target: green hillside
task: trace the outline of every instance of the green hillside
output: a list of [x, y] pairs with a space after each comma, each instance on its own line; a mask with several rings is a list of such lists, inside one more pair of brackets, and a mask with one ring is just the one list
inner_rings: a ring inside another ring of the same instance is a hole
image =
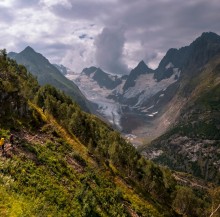
[[[159, 216], [207, 216], [218, 206], [220, 189], [216, 188], [209, 191], [208, 186], [194, 187], [178, 184], [173, 174], [169, 170], [156, 165], [140, 156], [132, 145], [127, 142], [116, 132], [96, 117], [81, 110], [79, 106], [63, 93], [48, 85], [40, 87], [34, 77], [22, 66], [17, 64], [14, 60], [8, 59], [5, 52], [1, 50], [0, 60], [0, 137], [6, 138], [6, 153], [1, 153], [0, 158], [0, 216], [103, 216]], [[11, 147], [9, 140], [10, 133], [15, 134], [15, 146]], [[213, 216], [219, 215], [217, 210]]]

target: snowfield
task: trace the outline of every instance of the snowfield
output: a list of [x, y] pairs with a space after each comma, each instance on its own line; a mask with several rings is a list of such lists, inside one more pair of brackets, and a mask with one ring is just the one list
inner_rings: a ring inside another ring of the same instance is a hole
[[[153, 78], [154, 76], [154, 74], [148, 74], [140, 75], [138, 79], [135, 81], [135, 85], [134, 87], [130, 87], [124, 94], [124, 97], [127, 98], [134, 98], [138, 96], [139, 95], [138, 101], [136, 105], [134, 106], [139, 106], [145, 101], [149, 98], [154, 95], [160, 91], [164, 90], [164, 92], [167, 88], [169, 86], [178, 80], [175, 78], [178, 77], [179, 79], [180, 74], [180, 70], [177, 69], [179, 68], [173, 68], [173, 74], [170, 78], [164, 79], [159, 82], [158, 82]], [[161, 97], [163, 96], [165, 95], [161, 95]]]
[[115, 102], [114, 100], [106, 98], [112, 93], [112, 90], [110, 90], [104, 87], [100, 87], [97, 82], [92, 79], [93, 75], [88, 76], [83, 73], [77, 76], [69, 74], [66, 75], [67, 78], [75, 82], [75, 83], [80, 89], [87, 99], [98, 105], [98, 112], [104, 116], [111, 124], [116, 126], [120, 129], [121, 128], [120, 123], [121, 113], [120, 115], [121, 108], [120, 104]]
[[[122, 109], [123, 105], [113, 99], [107, 98], [110, 96], [120, 96], [126, 99], [134, 98], [138, 99], [136, 104], [130, 107], [131, 110], [134, 109], [146, 114], [146, 117], [154, 117], [159, 111], [153, 111], [154, 104], [148, 108], [142, 106], [143, 103], [156, 94], [161, 91], [166, 91], [167, 87], [177, 81], [179, 77], [181, 72], [178, 68], [174, 68], [173, 64], [169, 63], [165, 68], [167, 69], [172, 68], [173, 70], [173, 74], [170, 78], [164, 79], [158, 82], [154, 79], [154, 74], [141, 74], [135, 81], [135, 85], [124, 92], [123, 91], [123, 87], [125, 83], [123, 79], [122, 83], [112, 90], [100, 86], [93, 78], [94, 72], [89, 75], [84, 73], [78, 74], [67, 74], [66, 77], [74, 82], [80, 89], [87, 99], [96, 104], [97, 104], [98, 109], [97, 111], [113, 125], [120, 129], [121, 129], [120, 121], [122, 114]], [[159, 97], [160, 99], [166, 95], [162, 92]], [[116, 78], [113, 75], [112, 80]]]

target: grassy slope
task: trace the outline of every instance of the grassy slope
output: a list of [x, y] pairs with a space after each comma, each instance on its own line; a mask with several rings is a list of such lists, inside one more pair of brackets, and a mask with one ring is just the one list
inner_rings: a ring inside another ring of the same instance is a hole
[[[3, 61], [0, 57], [0, 100], [5, 102], [0, 104], [0, 135], [8, 139], [10, 131], [14, 132], [18, 145], [13, 149], [7, 144], [8, 150], [6, 156], [0, 156], [0, 202], [0, 214], [4, 216], [136, 216], [178, 216], [174, 210], [189, 216], [205, 216], [208, 209], [209, 201], [208, 195], [203, 193], [203, 200], [196, 199], [192, 189], [184, 189], [177, 185], [170, 171], [159, 167], [141, 157], [131, 145], [124, 140], [108, 126], [94, 116], [84, 113], [67, 97], [52, 87], [39, 87], [33, 77], [27, 74], [25, 68], [10, 60]], [[178, 193], [190, 192], [190, 198], [182, 200]], [[187, 212], [179, 207], [179, 201], [188, 207]], [[38, 98], [37, 105], [33, 97]], [[189, 206], [196, 202], [196, 207]]]
[[[118, 176], [99, 166], [95, 160], [90, 157], [86, 149], [77, 139], [72, 137], [50, 116], [46, 115], [38, 108], [32, 104], [42, 118], [45, 122], [41, 127], [40, 132], [17, 132], [18, 144], [15, 149], [8, 150], [7, 157], [3, 156], [0, 157], [1, 167], [0, 187], [1, 203], [0, 214], [7, 216], [28, 216], [32, 215], [39, 216], [118, 216], [128, 216], [137, 212], [142, 214], [142, 216], [164, 216], [160, 214], [152, 203], [145, 200], [139, 196]], [[10, 132], [2, 131], [0, 133], [6, 135]]]
[[[3, 216], [114, 216], [175, 216], [175, 213], [169, 204], [159, 202], [155, 192], [144, 194], [135, 183], [130, 182], [124, 175], [123, 171], [110, 162], [105, 164], [104, 159], [99, 158], [99, 154], [91, 153], [76, 137], [73, 133], [69, 133], [66, 128], [61, 125], [58, 120], [46, 110], [43, 113], [43, 110], [31, 102], [39, 87], [34, 78], [29, 74], [23, 66], [18, 66], [14, 61], [8, 60], [3, 60], [0, 56], [0, 117], [0, 137], [5, 137], [8, 142], [10, 132], [14, 132], [17, 145], [13, 150], [6, 141], [6, 147], [7, 151], [6, 155], [0, 155], [0, 199], [1, 203], [0, 208], [0, 215]], [[91, 116], [94, 125], [100, 126], [100, 130], [104, 130], [112, 134], [112, 130], [96, 118], [88, 114], [83, 115], [88, 118]], [[155, 174], [153, 179], [155, 181], [162, 177]], [[160, 169], [153, 165], [152, 168], [161, 173]], [[154, 181], [150, 188], [156, 190]], [[53, 93], [59, 98], [58, 91]], [[28, 97], [31, 101], [27, 101]], [[75, 108], [73, 103], [72, 107]]]

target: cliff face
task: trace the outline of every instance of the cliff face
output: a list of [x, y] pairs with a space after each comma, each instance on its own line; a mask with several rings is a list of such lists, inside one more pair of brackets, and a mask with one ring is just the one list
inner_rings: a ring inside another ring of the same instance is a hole
[[175, 124], [163, 135], [154, 141], [147, 147], [143, 149], [143, 154], [156, 162], [161, 164], [166, 165], [175, 170], [183, 171], [213, 182], [220, 183], [220, 173], [219, 169], [220, 165], [220, 141], [220, 78], [219, 80], [220, 72], [220, 59], [218, 55], [208, 63], [202, 68], [202, 69], [195, 73], [199, 74], [197, 77], [186, 78], [185, 82], [179, 94], [187, 98], [185, 105], [180, 111], [180, 115]]

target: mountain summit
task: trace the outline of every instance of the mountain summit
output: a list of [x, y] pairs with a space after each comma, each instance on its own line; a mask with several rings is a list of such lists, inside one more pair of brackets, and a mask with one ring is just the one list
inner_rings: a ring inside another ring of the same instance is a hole
[[20, 53], [24, 52], [22, 53], [36, 53], [34, 49], [32, 47], [28, 46]]
[[141, 61], [140, 61], [136, 67], [132, 70], [131, 71], [127, 78], [127, 79], [123, 87], [123, 90], [124, 92], [131, 87], [133, 87], [135, 85], [135, 81], [139, 76], [143, 74], [151, 73], [154, 71], [148, 67], [143, 60]]
[[93, 66], [89, 68], [85, 68], [82, 72], [82, 74], [84, 74], [89, 77], [93, 79], [93, 80], [97, 82], [97, 83], [100, 87], [104, 87], [108, 89], [113, 89], [118, 86], [121, 82], [121, 81], [118, 76], [114, 75], [116, 76], [110, 75], [108, 74], [101, 69]]
[[19, 64], [23, 64], [28, 70], [30, 72], [34, 75], [37, 76], [38, 82], [42, 85], [49, 84], [54, 86], [63, 91], [68, 95], [82, 107], [85, 111], [89, 111], [90, 105], [90, 104], [86, 99], [77, 86], [71, 81], [64, 76], [55, 66], [50, 63], [48, 59], [45, 58], [42, 54], [38, 53], [32, 48], [29, 46], [19, 53], [9, 53], [8, 56], [16, 60]]
[[196, 70], [197, 69], [201, 67], [208, 62], [211, 58], [220, 53], [220, 36], [214, 33], [210, 32], [205, 32], [207, 33], [204, 33], [194, 41], [188, 46], [183, 47], [179, 49], [175, 49], [173, 48], [169, 49], [165, 56], [164, 56], [155, 72], [154, 78], [158, 80], [159, 81], [165, 78], [169, 78], [172, 74], [170, 70], [170, 68], [166, 68], [171, 62], [173, 66], [174, 67], [178, 68], [182, 71], [192, 69]]

